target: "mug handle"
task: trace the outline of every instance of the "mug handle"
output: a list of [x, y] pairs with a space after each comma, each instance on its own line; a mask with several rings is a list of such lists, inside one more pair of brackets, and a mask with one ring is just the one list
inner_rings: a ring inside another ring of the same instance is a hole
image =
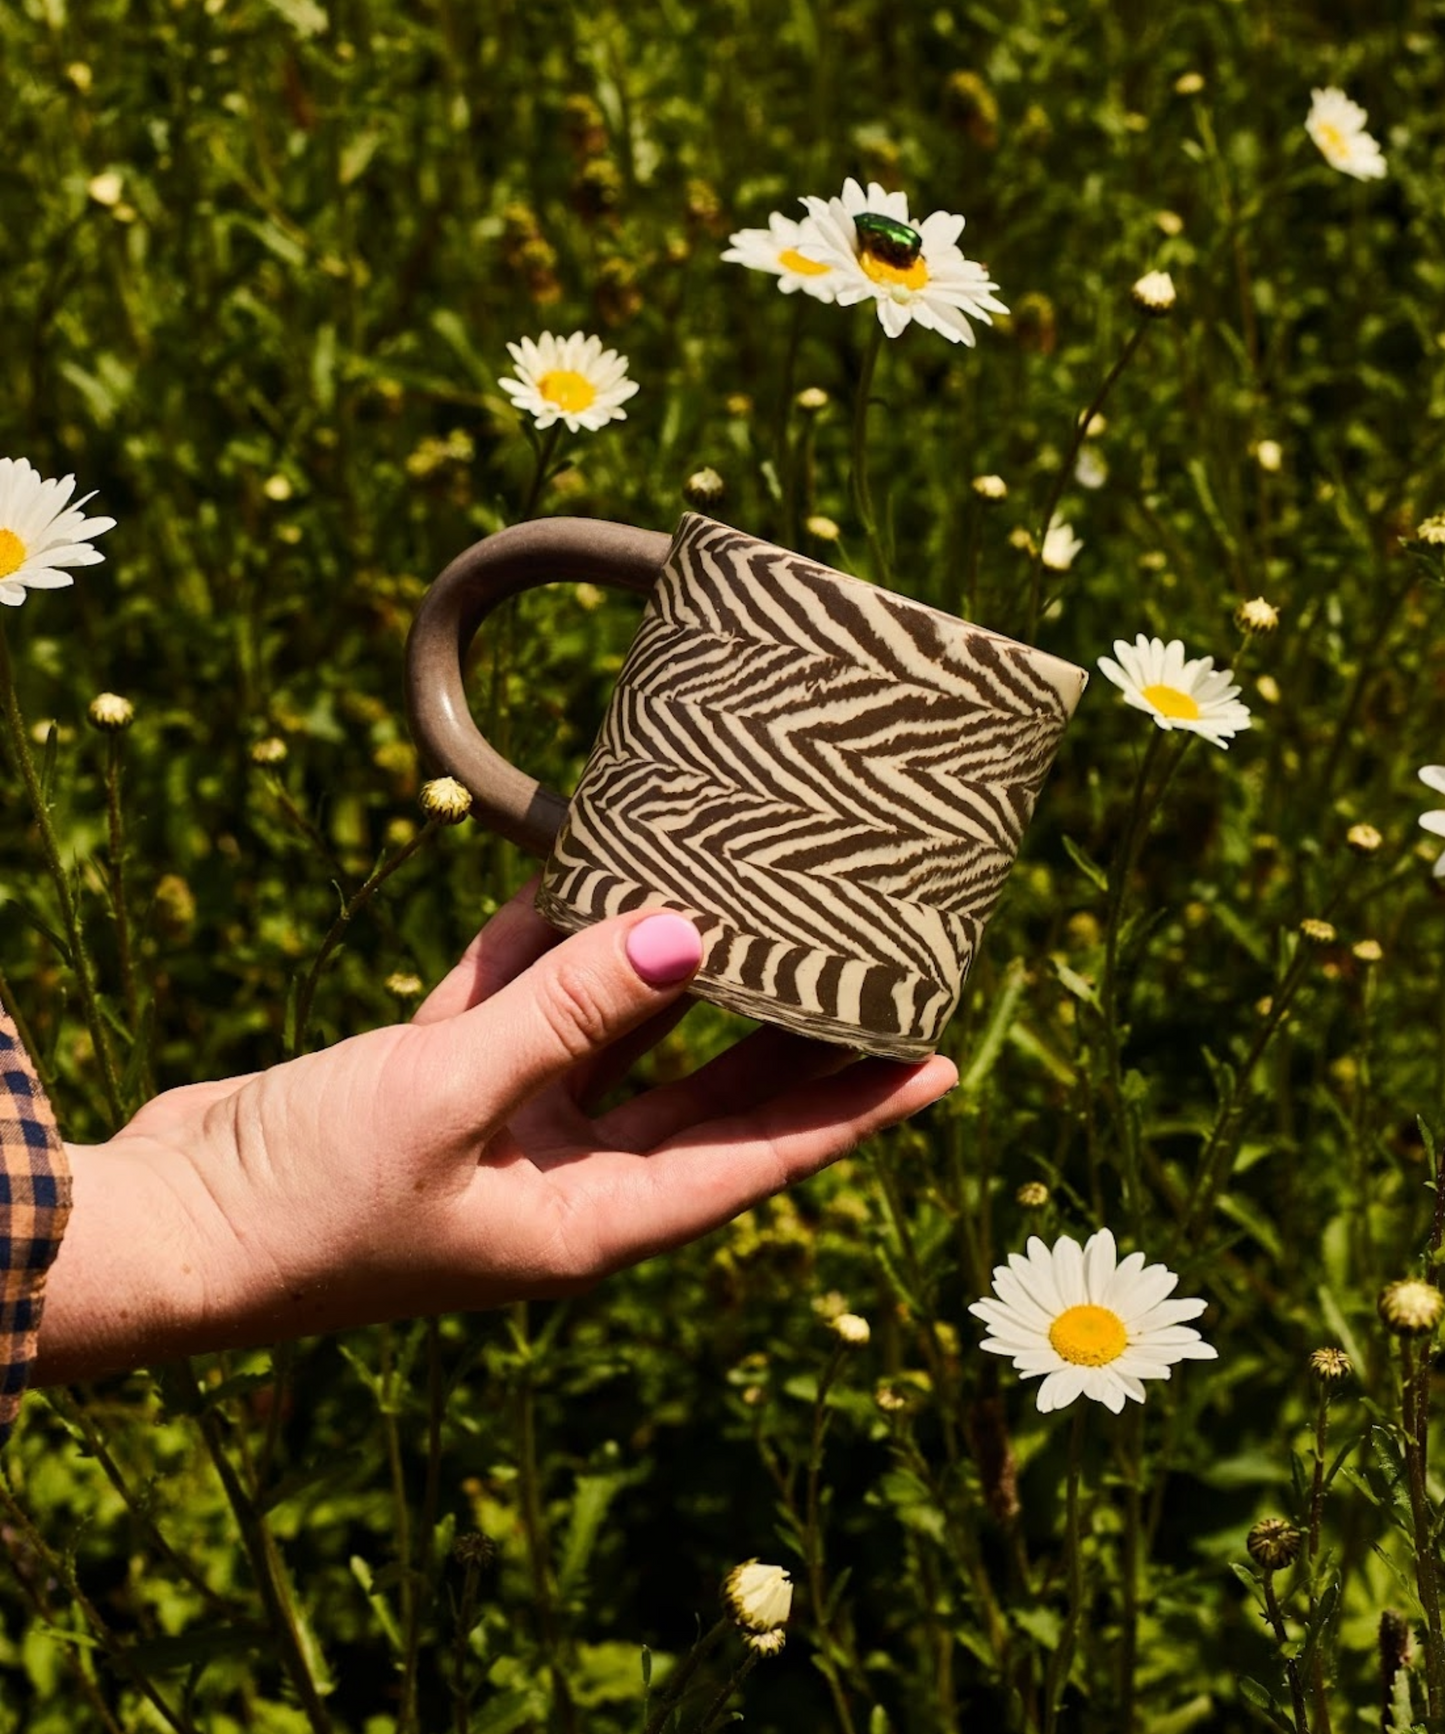
[[459, 780], [473, 797], [473, 818], [530, 853], [545, 857], [567, 813], [567, 800], [504, 759], [483, 737], [470, 713], [461, 670], [469, 646], [482, 622], [502, 601], [526, 589], [556, 581], [601, 583], [645, 595], [651, 591], [672, 544], [668, 534], [600, 520], [560, 517], [526, 522], [489, 535], [455, 558], [431, 585], [421, 603], [409, 635], [406, 652], [407, 709], [412, 735], [427, 762]]

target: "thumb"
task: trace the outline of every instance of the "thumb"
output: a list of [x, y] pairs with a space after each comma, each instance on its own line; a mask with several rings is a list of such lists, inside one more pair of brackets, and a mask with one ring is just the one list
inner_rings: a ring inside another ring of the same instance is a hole
[[547, 951], [517, 977], [461, 1017], [433, 1027], [439, 1040], [461, 1040], [461, 1050], [453, 1055], [453, 1070], [474, 1124], [499, 1126], [519, 1107], [579, 1063], [594, 1056], [678, 998], [702, 960], [704, 942], [695, 924], [671, 911], [640, 911], [587, 928]]

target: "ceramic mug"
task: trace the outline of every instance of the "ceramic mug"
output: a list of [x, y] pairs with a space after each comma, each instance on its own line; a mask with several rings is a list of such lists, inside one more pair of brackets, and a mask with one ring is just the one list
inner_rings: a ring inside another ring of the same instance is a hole
[[[412, 732], [427, 762], [466, 785], [478, 821], [546, 860], [536, 907], [566, 932], [632, 908], [671, 908], [694, 919], [705, 946], [693, 990], [711, 1003], [863, 1052], [915, 1060], [936, 1049], [1087, 674], [1065, 661], [695, 514], [685, 515], [674, 537], [602, 521], [555, 517], [494, 533], [452, 561], [424, 597], [407, 645], [407, 689]], [[593, 751], [570, 803], [503, 759], [481, 737], [467, 707], [461, 663], [482, 619], [510, 594], [554, 580], [589, 581], [644, 593], [649, 600]]]

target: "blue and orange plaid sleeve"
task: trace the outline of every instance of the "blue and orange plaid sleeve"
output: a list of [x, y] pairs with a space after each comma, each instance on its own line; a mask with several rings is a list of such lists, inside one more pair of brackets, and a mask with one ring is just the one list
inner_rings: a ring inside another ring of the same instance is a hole
[[69, 1170], [50, 1106], [11, 1020], [0, 1010], [0, 1445], [9, 1437], [35, 1352], [47, 1273], [58, 1248], [70, 1209], [71, 1189]]

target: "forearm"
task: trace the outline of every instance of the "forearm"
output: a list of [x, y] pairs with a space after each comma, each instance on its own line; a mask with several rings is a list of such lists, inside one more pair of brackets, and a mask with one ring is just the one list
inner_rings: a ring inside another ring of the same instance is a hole
[[32, 1373], [33, 1383], [64, 1383], [173, 1358], [196, 1346], [198, 1324], [207, 1315], [206, 1282], [197, 1232], [162, 1169], [142, 1155], [105, 1146], [68, 1146], [73, 1188], [71, 1218], [49, 1275], [37, 1356]]

